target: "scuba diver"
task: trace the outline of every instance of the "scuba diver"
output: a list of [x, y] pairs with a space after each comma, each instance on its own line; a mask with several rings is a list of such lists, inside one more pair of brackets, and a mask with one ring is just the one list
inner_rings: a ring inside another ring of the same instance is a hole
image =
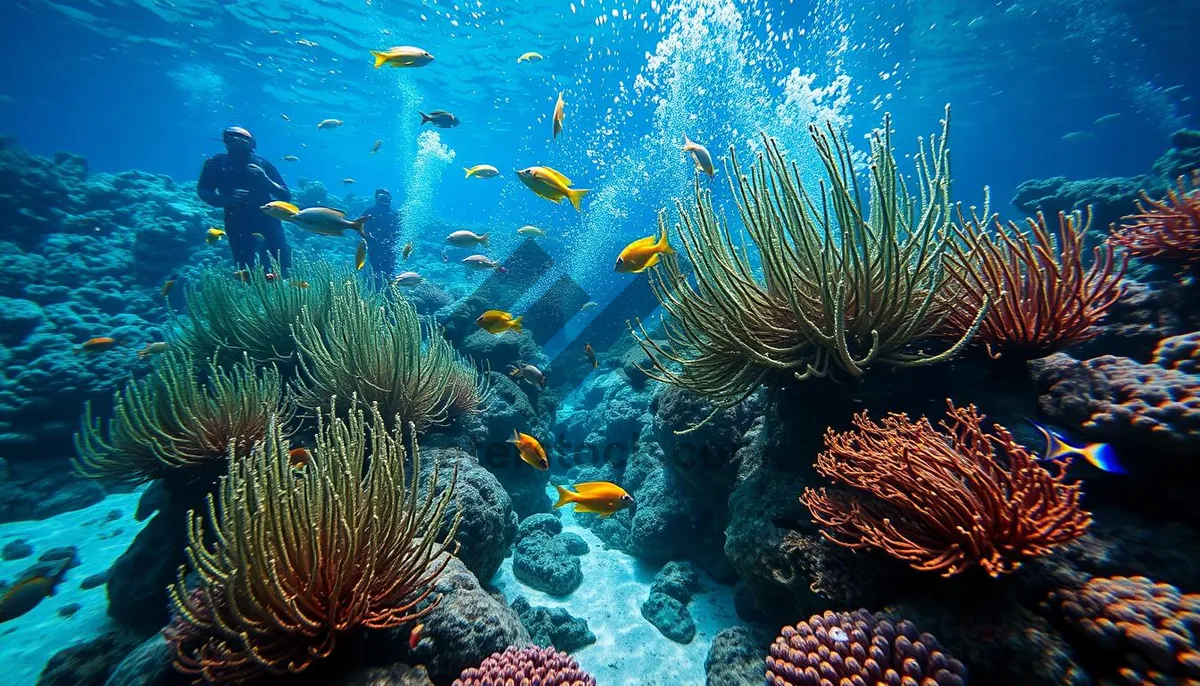
[[[205, 162], [197, 184], [197, 194], [208, 205], [224, 209], [224, 227], [237, 269], [251, 268], [257, 261], [265, 266], [275, 259], [281, 269], [286, 269], [290, 262], [290, 250], [280, 221], [265, 214], [260, 207], [273, 200], [290, 200], [291, 194], [275, 166], [268, 161], [254, 154], [256, 143], [250, 132], [242, 127], [228, 127], [221, 136], [228, 152], [214, 155]], [[261, 235], [261, 244], [255, 234]]]
[[380, 188], [375, 191], [375, 205], [363, 212], [367, 220], [365, 225], [366, 239], [368, 246], [367, 254], [373, 275], [386, 284], [395, 276], [397, 249], [396, 244], [400, 228], [400, 219], [399, 212], [391, 207], [392, 197], [387, 189]]

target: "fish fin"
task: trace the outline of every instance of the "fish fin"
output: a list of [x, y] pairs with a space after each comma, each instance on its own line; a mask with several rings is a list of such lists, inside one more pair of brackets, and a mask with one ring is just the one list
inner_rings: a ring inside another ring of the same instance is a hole
[[480, 236], [480, 242], [486, 247], [490, 247], [490, 232], [486, 232]]
[[685, 132], [683, 134], [683, 139], [684, 143], [681, 149], [684, 151], [688, 151], [691, 144], [691, 142]]
[[515, 444], [519, 444], [520, 437], [518, 432], [514, 427], [513, 434], [512, 438], [506, 441]]
[[591, 189], [566, 189], [566, 196], [577, 211], [581, 212], [581, 201], [584, 196], [591, 192]]
[[369, 217], [367, 214], [351, 222], [351, 227], [365, 240], [366, 236], [365, 231], [365, 224]]
[[426, 123], [433, 121], [433, 118], [426, 114], [422, 112], [418, 111], [422, 119], [421, 124], [422, 126]]
[[519, 333], [523, 331], [523, 326], [522, 328], [521, 322], [523, 319], [523, 315], [521, 315], [512, 320], [511, 329]]
[[635, 273], [639, 273], [647, 269], [656, 265], [660, 262], [661, 253], [654, 253], [646, 262], [642, 268], [638, 269]]
[[277, 206], [287, 210], [294, 213], [299, 213], [300, 211], [297, 205], [287, 202], [280, 201], [280, 204]]
[[612, 514], [605, 509], [602, 509], [590, 504], [587, 504], [576, 501], [575, 513], [582, 513], [597, 514], [604, 518]]
[[465, 178], [470, 178], [473, 174], [473, 170], [470, 168], [464, 168], [465, 174]]
[[1124, 474], [1128, 471], [1119, 463], [1115, 450], [1109, 445], [1104, 443], [1095, 443], [1075, 450], [1086, 459], [1088, 463], [1103, 471], [1118, 474]]
[[668, 231], [666, 226], [664, 223], [661, 235], [656, 245], [661, 253], [670, 254], [674, 254], [675, 251], [671, 247], [668, 242]]
[[374, 64], [374, 68], [378, 69], [382, 66], [387, 62], [388, 57], [385, 53], [377, 51], [370, 51], [375, 59]]
[[580, 493], [592, 492], [611, 485], [609, 482], [599, 481], [601, 482], [591, 482], [579, 483], [574, 485], [575, 489]]
[[557, 509], [569, 503], [576, 502], [575, 498], [577, 494], [573, 493], [560, 485], [554, 484], [558, 494], [558, 499], [553, 507]]

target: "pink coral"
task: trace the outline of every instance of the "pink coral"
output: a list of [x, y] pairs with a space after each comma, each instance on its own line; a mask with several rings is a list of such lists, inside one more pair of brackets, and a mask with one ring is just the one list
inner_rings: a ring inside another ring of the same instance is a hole
[[568, 655], [551, 648], [528, 647], [518, 648], [510, 646], [502, 652], [493, 653], [477, 667], [467, 669], [453, 682], [454, 686], [596, 686], [596, 680], [581, 669], [577, 663]]
[[792, 626], [785, 627], [770, 647], [766, 663], [766, 682], [768, 686], [822, 686], [826, 684], [920, 684], [924, 686], [961, 686], [966, 683], [967, 672], [962, 663], [946, 654], [932, 635], [918, 632], [908, 620], [893, 623], [880, 613], [873, 614], [861, 609], [851, 613], [826, 612]]

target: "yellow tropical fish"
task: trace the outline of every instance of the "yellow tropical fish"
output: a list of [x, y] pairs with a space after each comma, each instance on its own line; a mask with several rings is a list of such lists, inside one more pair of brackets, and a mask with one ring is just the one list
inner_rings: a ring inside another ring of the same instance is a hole
[[517, 58], [517, 63], [528, 62], [535, 62], [543, 60], [543, 56], [539, 53], [530, 51], [524, 53]]
[[553, 122], [553, 138], [555, 138], [561, 133], [563, 128], [564, 106], [563, 92], [560, 91], [553, 112], [552, 120]]
[[704, 172], [711, 178], [716, 174], [711, 155], [707, 149], [702, 145], [693, 141], [689, 140], [685, 132], [684, 139], [683, 151], [691, 154], [696, 168]]
[[576, 503], [575, 512], [599, 514], [603, 518], [607, 518], [616, 512], [634, 505], [634, 500], [626, 491], [619, 486], [610, 482], [588, 482], [574, 485], [575, 493], [559, 485], [555, 485], [559, 497], [554, 507], [559, 508], [569, 503]]
[[366, 240], [361, 240], [356, 248], [355, 257], [355, 270], [362, 270], [366, 262], [367, 248], [367, 244]]
[[410, 46], [397, 46], [381, 51], [370, 51], [375, 60], [374, 67], [379, 68], [385, 65], [396, 67], [419, 67], [427, 65], [434, 60], [434, 56], [425, 50]]
[[500, 334], [510, 330], [515, 331], [519, 333], [523, 330], [521, 324], [523, 316], [514, 317], [508, 312], [497, 310], [488, 310], [477, 318], [476, 323], [479, 327], [493, 334]]
[[514, 429], [513, 436], [508, 442], [514, 444], [517, 449], [522, 460], [536, 469], [543, 471], [547, 470], [549, 466], [548, 458], [544, 449], [535, 437], [521, 433]]
[[217, 243], [225, 237], [226, 232], [221, 229], [215, 227], [211, 227], [206, 232], [205, 242], [211, 245]]
[[499, 170], [494, 166], [486, 164], [482, 164], [467, 168], [463, 168], [466, 173], [465, 179], [473, 176], [477, 178], [491, 178], [500, 176]]
[[572, 182], [558, 171], [546, 166], [532, 166], [517, 172], [519, 179], [536, 194], [553, 202], [560, 203], [562, 199], [567, 198], [577, 211], [581, 211], [581, 199], [590, 192], [590, 189], [577, 189], [571, 188]]
[[621, 273], [639, 273], [658, 263], [662, 254], [673, 254], [674, 250], [667, 243], [667, 230], [664, 223], [661, 236], [657, 241], [653, 235], [630, 243], [620, 254], [617, 259], [614, 270]]
[[260, 209], [269, 216], [280, 220], [289, 221], [299, 213], [299, 208], [295, 205], [288, 202], [276, 200], [263, 205]]

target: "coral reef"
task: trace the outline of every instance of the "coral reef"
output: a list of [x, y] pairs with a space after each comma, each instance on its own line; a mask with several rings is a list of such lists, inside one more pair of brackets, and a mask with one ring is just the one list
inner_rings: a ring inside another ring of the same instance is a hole
[[664, 636], [678, 643], [686, 644], [692, 641], [696, 633], [696, 627], [693, 619], [684, 602], [662, 592], [652, 591], [646, 601], [642, 603], [640, 610], [643, 617], [657, 628]]
[[1090, 214], [1058, 214], [1058, 231], [1053, 235], [1043, 214], [1026, 221], [1026, 233], [1014, 221], [1004, 225], [995, 219], [995, 231], [988, 231], [988, 221], [974, 212], [966, 219], [959, 208], [960, 224], [954, 228], [960, 240], [949, 254], [950, 273], [958, 286], [947, 322], [949, 336], [956, 336], [973, 325], [973, 313], [987, 309], [974, 341], [983, 344], [992, 358], [1007, 356], [1030, 360], [1094, 338], [1101, 332], [1097, 325], [1121, 294], [1121, 281], [1125, 268], [1125, 258], [1115, 259], [1113, 247], [1107, 243], [1093, 250], [1090, 268], [1083, 265], [1084, 241], [1090, 227]]
[[[62, 152], [51, 159], [26, 154], [12, 138], [0, 136], [0, 217], [6, 232], [0, 244], [0, 407], [0, 446], [6, 458], [33, 461], [70, 453], [70, 431], [85, 400], [102, 400], [127, 378], [145, 367], [134, 351], [149, 342], [163, 340], [167, 301], [159, 293], [164, 279], [173, 274], [183, 278], [192, 271], [185, 264], [202, 264], [213, 257], [201, 248], [204, 231], [217, 218], [213, 211], [195, 198], [193, 189], [164, 176], [137, 172], [89, 175], [85, 159]], [[96, 336], [110, 336], [121, 341], [117, 349], [91, 354], [77, 354], [77, 344]]]
[[1162, 200], [1153, 199], [1143, 191], [1136, 205], [1137, 211], [1123, 218], [1123, 223], [1112, 231], [1108, 241], [1123, 248], [1132, 256], [1143, 259], [1180, 262], [1190, 264], [1200, 260], [1200, 169], [1193, 169], [1188, 182], [1182, 175], [1177, 179], [1176, 187], [1169, 189]]
[[663, 566], [655, 576], [651, 589], [651, 593], [660, 592], [670, 596], [684, 603], [689, 601], [693, 593], [699, 589], [700, 585], [699, 575], [694, 566], [687, 562], [672, 561]]
[[872, 615], [863, 609], [852, 613], [836, 613], [829, 611], [793, 626], [786, 626], [770, 647], [766, 663], [766, 683], [771, 686], [818, 686], [825, 683], [932, 684], [939, 686], [961, 686], [966, 683], [967, 671], [961, 663], [943, 652], [933, 635], [919, 633], [909, 621], [893, 622], [880, 613]]
[[112, 631], [93, 640], [61, 651], [52, 657], [36, 683], [40, 686], [104, 686], [118, 661], [141, 643], [141, 637], [122, 631]]
[[232, 461], [209, 512], [212, 545], [207, 542], [201, 516], [191, 515], [188, 549], [198, 580], [189, 586], [182, 570], [170, 593], [177, 615], [167, 631], [180, 670], [213, 681], [233, 681], [268, 673], [297, 673], [333, 653], [339, 635], [360, 628], [386, 629], [412, 622], [431, 612], [432, 605], [417, 606], [434, 592], [433, 583], [443, 568], [428, 566], [452, 546], [456, 523], [445, 528], [443, 518], [454, 497], [452, 486], [433, 499], [438, 488], [431, 483], [427, 497], [421, 497], [419, 455], [404, 449], [401, 427], [389, 432], [377, 408], [372, 411], [369, 429], [362, 413], [351, 409], [345, 422], [338, 419], [332, 403], [328, 414], [322, 414], [311, 461], [295, 471], [283, 430], [275, 424], [246, 460]]
[[[444, 526], [451, 527], [454, 518], [458, 518], [456, 541], [458, 545], [456, 556], [483, 584], [490, 581], [511, 549], [517, 530], [517, 514], [513, 511], [511, 500], [496, 478], [471, 455], [453, 448], [439, 449], [423, 449], [422, 462], [429, 470], [435, 464], [439, 472], [436, 483], [443, 492], [452, 484], [457, 497], [457, 509], [446, 513]], [[422, 481], [423, 487], [434, 482], [431, 478]], [[433, 494], [435, 498], [443, 494], [439, 492]]]
[[[1146, 452], [1183, 458], [1195, 455], [1200, 439], [1200, 377], [1175, 368], [1165, 368], [1157, 364], [1143, 364], [1127, 358], [1107, 355], [1080, 362], [1064, 354], [1059, 354], [1033, 364], [1032, 373], [1038, 385], [1040, 411], [1058, 423], [1076, 430], [1090, 438]], [[1161, 348], [1160, 360], [1173, 362], [1167, 348]]]
[[863, 204], [853, 172], [852, 153], [844, 134], [810, 125], [810, 136], [828, 174], [818, 191], [805, 186], [774, 140], [763, 137], [764, 154], [745, 173], [731, 149], [731, 164], [740, 216], [762, 262], [763, 279], [756, 276], [745, 250], [737, 247], [730, 226], [712, 206], [711, 198], [697, 186], [692, 210], [677, 201], [680, 240], [696, 274], [693, 282], [684, 275], [675, 259], [667, 258], [651, 276], [657, 297], [669, 315], [663, 327], [670, 346], [659, 345], [643, 327], [639, 339], [655, 367], [645, 373], [659, 381], [686, 388], [712, 401], [716, 411], [740, 403], [764, 384], [772, 385], [790, 376], [800, 380], [831, 375], [859, 378], [870, 365], [919, 366], [946, 360], [968, 341], [986, 310], [972, 312], [974, 319], [947, 350], [932, 355], [910, 347], [942, 330], [951, 307], [949, 281], [940, 265], [950, 242], [948, 109], [941, 134], [919, 144], [915, 183], [920, 199], [911, 194], [896, 166], [889, 118], [871, 136], [869, 208]]
[[996, 424], [990, 432], [982, 427], [983, 418], [972, 406], [957, 409], [948, 401], [949, 413], [938, 432], [925, 417], [914, 423], [904, 414], [891, 414], [879, 425], [862, 413], [854, 417], [855, 432], [826, 431], [826, 450], [817, 457], [817, 472], [851, 486], [868, 497], [808, 488], [802, 498], [830, 541], [854, 549], [875, 547], [907, 562], [916, 569], [951, 576], [977, 564], [992, 576], [1013, 572], [1026, 560], [1040, 556], [1084, 534], [1092, 518], [1080, 508], [1080, 485], [1066, 483], [1066, 460], [1047, 470], [1002, 427]]
[[565, 541], [561, 538], [562, 524], [553, 514], [543, 513], [534, 515], [522, 521], [518, 528], [515, 550], [513, 554], [513, 572], [515, 577], [527, 586], [557, 596], [567, 595], [584, 581], [579, 559], [569, 551]]
[[494, 684], [539, 684], [543, 686], [596, 686], [596, 680], [581, 669], [575, 661], [567, 655], [550, 648], [518, 648], [510, 647], [505, 650], [491, 655], [478, 666], [466, 669], [452, 686], [490, 686]]
[[724, 629], [717, 634], [713, 641], [705, 661], [706, 677], [706, 686], [763, 686], [765, 667], [763, 657], [767, 652], [772, 640], [766, 633], [746, 626], [736, 626]]
[[1200, 678], [1200, 594], [1182, 594], [1175, 586], [1153, 582], [1144, 577], [1091, 578], [1081, 589], [1065, 589], [1054, 592], [1045, 603], [1047, 609], [1059, 617], [1077, 640], [1084, 643], [1090, 659], [1105, 678], [1100, 683], [1129, 684], [1191, 683]]
[[511, 607], [517, 614], [535, 644], [544, 647], [550, 647], [569, 653], [596, 642], [596, 636], [589, 630], [587, 621], [573, 616], [564, 608], [548, 608], [533, 606], [521, 595], [512, 601]]
[[430, 562], [431, 568], [445, 567], [433, 582], [432, 595], [421, 605], [432, 604], [432, 598], [442, 598], [421, 620], [424, 626], [421, 639], [411, 651], [404, 653], [408, 648], [409, 630], [403, 627], [389, 631], [391, 643], [404, 647], [393, 654], [403, 655], [406, 662], [425, 665], [436, 683], [443, 684], [453, 680], [465, 669], [477, 665], [490, 655], [512, 646], [528, 646], [532, 641], [515, 611], [499, 598], [486, 591], [472, 573], [457, 559], [448, 555]]

